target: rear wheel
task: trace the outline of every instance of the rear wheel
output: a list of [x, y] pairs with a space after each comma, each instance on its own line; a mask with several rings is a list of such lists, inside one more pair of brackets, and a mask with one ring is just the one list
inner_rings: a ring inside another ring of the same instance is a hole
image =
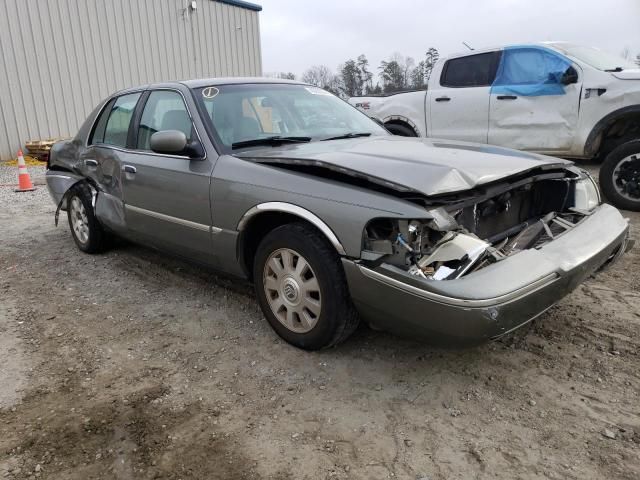
[[417, 136], [414, 130], [407, 126], [399, 124], [393, 123], [384, 124], [386, 129], [391, 133], [398, 136], [413, 137]]
[[615, 206], [623, 209], [635, 211], [640, 211], [640, 140], [634, 140], [618, 146], [607, 155], [600, 169], [599, 177], [599, 181], [602, 192], [607, 199]]
[[295, 346], [309, 350], [315, 350], [332, 346], [346, 339], [357, 327], [359, 318], [350, 298], [343, 269], [339, 257], [333, 248], [310, 226], [295, 223], [278, 227], [267, 234], [258, 247], [254, 264], [254, 278], [256, 294], [263, 312], [273, 329], [285, 340]]
[[104, 250], [107, 243], [107, 235], [102, 228], [95, 216], [92, 204], [92, 193], [89, 186], [81, 183], [73, 187], [68, 195], [67, 202], [67, 215], [73, 238], [79, 249], [87, 253], [96, 253]]

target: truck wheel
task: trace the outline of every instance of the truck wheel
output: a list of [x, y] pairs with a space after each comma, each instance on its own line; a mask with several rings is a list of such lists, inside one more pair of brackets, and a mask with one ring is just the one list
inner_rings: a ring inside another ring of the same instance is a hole
[[357, 327], [359, 318], [351, 300], [341, 262], [334, 248], [312, 228], [304, 224], [295, 223], [278, 227], [266, 235], [258, 247], [254, 264], [254, 278], [256, 294], [263, 313], [277, 334], [292, 345], [307, 350], [317, 350], [335, 345], [346, 339]]
[[600, 187], [605, 197], [614, 205], [619, 208], [635, 211], [640, 211], [640, 140], [634, 140], [618, 146], [607, 155], [600, 169], [599, 178]]
[[97, 253], [102, 251], [106, 248], [107, 242], [107, 235], [102, 228], [95, 216], [92, 204], [92, 194], [90, 189], [85, 183], [80, 183], [73, 187], [68, 195], [67, 202], [67, 214], [70, 227], [73, 238], [78, 248], [85, 253]]
[[417, 136], [414, 130], [409, 127], [403, 125], [392, 123], [388, 123], [390, 124], [385, 124], [385, 128], [391, 133], [398, 136], [413, 137]]

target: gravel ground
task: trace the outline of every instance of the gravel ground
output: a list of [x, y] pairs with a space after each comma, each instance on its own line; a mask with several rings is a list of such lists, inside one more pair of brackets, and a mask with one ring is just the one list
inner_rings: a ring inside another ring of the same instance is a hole
[[[640, 479], [640, 256], [638, 247], [612, 269], [585, 283], [531, 326], [511, 339], [464, 351], [438, 350], [362, 327], [350, 340], [334, 349], [317, 353], [300, 352], [279, 340], [263, 319], [249, 287], [138, 246], [122, 243], [103, 255], [88, 256], [76, 250], [66, 223], [53, 227], [53, 206], [43, 186], [33, 193], [14, 193], [10, 187], [0, 187], [0, 362], [0, 478], [99, 479], [204, 479], [323, 479], [452, 479], [457, 478], [544, 479]], [[0, 184], [15, 182], [15, 168], [0, 167]], [[629, 213], [635, 238], [639, 241], [640, 215]], [[42, 178], [43, 169], [29, 168], [36, 182]]]
[[5, 206], [9, 206], [9, 211], [18, 211], [16, 210], [11, 210], [11, 207], [31, 209], [35, 208], [39, 210], [44, 205], [51, 207], [51, 201], [44, 182], [45, 167], [29, 166], [28, 170], [31, 176], [32, 181], [37, 189], [33, 192], [15, 193], [13, 189], [17, 188], [18, 180], [17, 167], [8, 167], [0, 164], [0, 205]]

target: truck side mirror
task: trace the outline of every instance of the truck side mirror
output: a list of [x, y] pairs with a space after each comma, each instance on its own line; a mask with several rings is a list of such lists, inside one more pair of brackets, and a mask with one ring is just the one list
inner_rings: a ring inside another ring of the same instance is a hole
[[570, 66], [564, 73], [561, 78], [561, 83], [564, 85], [574, 84], [578, 82], [578, 73], [574, 67]]

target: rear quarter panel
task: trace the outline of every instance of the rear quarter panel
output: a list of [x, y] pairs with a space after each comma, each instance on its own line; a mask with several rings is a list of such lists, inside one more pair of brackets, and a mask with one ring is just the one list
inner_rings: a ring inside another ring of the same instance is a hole
[[354, 97], [348, 101], [369, 116], [386, 123], [392, 120], [399, 120], [409, 124], [421, 138], [427, 136], [427, 131], [425, 107], [426, 91], [422, 90], [419, 91], [402, 93], [381, 97]]

